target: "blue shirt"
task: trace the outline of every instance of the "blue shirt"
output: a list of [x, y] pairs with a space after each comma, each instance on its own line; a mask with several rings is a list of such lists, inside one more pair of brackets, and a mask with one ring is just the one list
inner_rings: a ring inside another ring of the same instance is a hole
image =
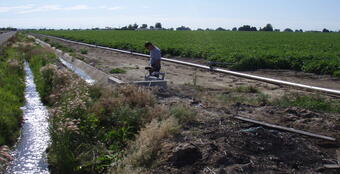
[[157, 47], [156, 47], [150, 51], [150, 65], [153, 65], [160, 64], [161, 58], [161, 52], [159, 48]]

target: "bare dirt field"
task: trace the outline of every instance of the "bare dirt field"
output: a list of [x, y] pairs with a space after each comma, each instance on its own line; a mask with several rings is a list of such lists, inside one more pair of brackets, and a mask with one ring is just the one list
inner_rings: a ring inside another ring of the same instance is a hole
[[[287, 87], [235, 77], [223, 74], [206, 71], [167, 62], [162, 62], [162, 71], [166, 72], [166, 78], [169, 82], [169, 88], [161, 90], [155, 92], [159, 102], [165, 105], [190, 105], [198, 113], [197, 118], [184, 124], [182, 131], [174, 136], [163, 141], [163, 147], [159, 154], [161, 158], [150, 173], [274, 173], [338, 173], [337, 169], [324, 169], [323, 164], [339, 164], [340, 158], [340, 119], [339, 114], [333, 113], [314, 112], [309, 110], [293, 107], [284, 108], [270, 104], [266, 100], [273, 100], [287, 94], [302, 94], [309, 95], [314, 93]], [[75, 50], [78, 58], [108, 73], [114, 68], [124, 69], [126, 73], [112, 75], [126, 82], [143, 80], [145, 73], [144, 67], [148, 64], [146, 58], [68, 43], [50, 38], [54, 42], [58, 42]], [[275, 71], [262, 70], [248, 73], [284, 80], [333, 89], [340, 89], [339, 79], [334, 79], [329, 76], [324, 76], [288, 71]], [[234, 119], [235, 115], [245, 117], [270, 123], [334, 137], [336, 141], [328, 141], [262, 127], [251, 123], [247, 123]], [[241, 99], [247, 98], [247, 103], [239, 103], [233, 100], [224, 100], [223, 96], [231, 94], [230, 89], [237, 88], [242, 86], [251, 86], [257, 89], [262, 93], [243, 92], [237, 93]], [[88, 49], [88, 54], [80, 54], [80, 49]], [[328, 97], [335, 100], [339, 98]]]

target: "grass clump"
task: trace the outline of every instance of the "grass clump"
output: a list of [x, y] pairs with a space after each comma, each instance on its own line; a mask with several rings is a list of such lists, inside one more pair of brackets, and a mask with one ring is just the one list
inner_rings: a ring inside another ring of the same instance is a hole
[[278, 105], [284, 107], [297, 107], [307, 109], [318, 112], [340, 113], [340, 102], [337, 100], [333, 100], [327, 99], [323, 97], [315, 95], [307, 96], [305, 95], [296, 94], [292, 95], [286, 95], [272, 102], [276, 105]]
[[255, 88], [257, 87], [251, 86], [242, 86], [238, 87], [232, 90], [239, 93], [260, 93], [259, 89]]
[[177, 131], [179, 127], [178, 126], [179, 124], [177, 119], [173, 117], [170, 117], [162, 121], [154, 120], [150, 123], [144, 128], [142, 128], [135, 141], [131, 144], [126, 152], [125, 158], [118, 163], [111, 171], [112, 174], [118, 173], [123, 174], [130, 174], [146, 172], [148, 167], [149, 168], [153, 166], [151, 165], [155, 165], [154, 162], [157, 158], [158, 153], [161, 149], [161, 140], [169, 136]]
[[84, 48], [82, 48], [81, 50], [80, 48], [80, 53], [83, 54], [88, 54], [88, 50]]
[[126, 73], [126, 70], [118, 68], [114, 68], [110, 70], [110, 73], [113, 74], [121, 74]]
[[20, 125], [22, 118], [22, 112], [20, 108], [24, 103], [24, 88], [25, 90], [24, 78], [23, 61], [21, 57], [17, 48], [13, 48], [13, 46], [3, 47], [5, 48], [0, 47], [0, 145], [6, 145], [11, 146], [15, 143], [20, 131]]
[[194, 119], [197, 113], [188, 106], [183, 104], [179, 104], [172, 106], [169, 110], [171, 114], [181, 122], [186, 122], [190, 121]]
[[64, 52], [72, 53], [75, 52], [73, 48], [67, 47], [57, 42], [53, 42], [51, 43], [50, 43], [52, 47], [56, 47], [54, 48], [59, 49], [63, 51]]

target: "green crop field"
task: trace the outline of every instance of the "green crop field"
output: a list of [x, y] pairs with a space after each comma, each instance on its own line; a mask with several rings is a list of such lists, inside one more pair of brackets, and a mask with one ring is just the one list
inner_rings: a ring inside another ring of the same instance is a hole
[[146, 53], [146, 51], [143, 47], [144, 41], [151, 41], [161, 48], [163, 55], [167, 57], [181, 57], [202, 58], [209, 60], [233, 64], [228, 68], [235, 70], [278, 69], [289, 69], [320, 74], [329, 74], [335, 76], [340, 77], [340, 33], [297, 33], [263, 32], [238, 32], [216, 31], [121, 31], [111, 30], [99, 31], [95, 30], [75, 31], [69, 31], [39, 31], [39, 33], [51, 35], [98, 45]]

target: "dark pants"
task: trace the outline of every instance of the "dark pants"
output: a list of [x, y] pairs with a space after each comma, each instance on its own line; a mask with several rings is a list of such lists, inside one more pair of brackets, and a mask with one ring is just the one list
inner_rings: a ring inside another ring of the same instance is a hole
[[[156, 65], [151, 65], [152, 69], [150, 71], [149, 69], [150, 76], [151, 76], [153, 72], [158, 72], [159, 73], [161, 68], [161, 65], [159, 64], [154, 64]], [[159, 74], [157, 74], [155, 75], [158, 79], [159, 75]]]

